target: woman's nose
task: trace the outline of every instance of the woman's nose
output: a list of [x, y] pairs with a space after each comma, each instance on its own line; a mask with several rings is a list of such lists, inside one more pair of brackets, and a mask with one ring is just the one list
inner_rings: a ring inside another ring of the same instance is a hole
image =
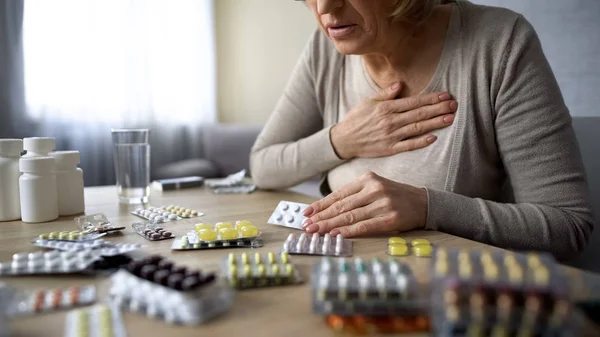
[[339, 8], [343, 7], [344, 3], [347, 0], [317, 0], [317, 10], [320, 15], [322, 15], [330, 13]]

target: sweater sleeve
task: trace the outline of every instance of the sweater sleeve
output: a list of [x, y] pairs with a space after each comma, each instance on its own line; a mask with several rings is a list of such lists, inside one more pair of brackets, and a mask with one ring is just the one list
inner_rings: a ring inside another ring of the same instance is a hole
[[323, 173], [344, 162], [336, 154], [330, 139], [330, 127], [324, 127], [323, 111], [318, 99], [316, 82], [320, 73], [319, 55], [322, 51], [323, 42], [319, 41], [321, 32], [316, 32], [302, 54], [280, 99], [270, 117], [258, 137], [252, 149], [250, 157], [250, 163], [253, 180], [258, 187], [266, 189], [278, 189], [290, 187]]
[[491, 90], [494, 99], [496, 140], [501, 159], [514, 195], [514, 203], [508, 204], [467, 197], [443, 191], [428, 190], [428, 213], [427, 228], [441, 231], [511, 249], [544, 251], [553, 253], [557, 258], [566, 259], [583, 250], [593, 229], [593, 217], [588, 189], [578, 146], [572, 126], [570, 114], [564, 102], [556, 80], [544, 54], [538, 37], [533, 28], [522, 16], [515, 21], [511, 38], [505, 50], [497, 87]]

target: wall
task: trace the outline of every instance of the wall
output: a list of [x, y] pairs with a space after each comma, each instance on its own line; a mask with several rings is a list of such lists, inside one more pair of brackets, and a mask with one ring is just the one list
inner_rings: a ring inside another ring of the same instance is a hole
[[[316, 28], [311, 13], [301, 3], [290, 0], [216, 0], [218, 71], [218, 100], [221, 123], [262, 124], [266, 120], [279, 96], [297, 59], [309, 35]], [[476, 3], [510, 8], [523, 14], [535, 27], [542, 41], [545, 52], [560, 84], [567, 104], [573, 116], [600, 116], [600, 95], [595, 93], [600, 83], [600, 0], [471, 0]]]
[[567, 104], [573, 116], [600, 116], [600, 96], [596, 93], [600, 85], [600, 32], [600, 1], [593, 0], [474, 0], [472, 2], [480, 4], [505, 7], [523, 14], [532, 23], [541, 39], [545, 53], [557, 78]]
[[227, 123], [260, 124], [264, 123], [274, 107], [309, 36], [317, 27], [311, 12], [302, 3], [289, 0], [215, 0], [216, 15], [218, 99], [220, 121]]

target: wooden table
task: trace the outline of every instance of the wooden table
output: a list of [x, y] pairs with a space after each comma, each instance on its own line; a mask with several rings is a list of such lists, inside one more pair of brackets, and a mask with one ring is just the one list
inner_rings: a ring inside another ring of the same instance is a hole
[[[312, 314], [309, 292], [309, 281], [305, 285], [243, 291], [236, 294], [234, 305], [227, 313], [204, 325], [192, 327], [173, 326], [132, 313], [125, 312], [124, 317], [129, 337], [160, 336], [178, 337], [189, 336], [332, 336], [332, 332], [326, 328], [322, 318]], [[221, 221], [250, 220], [262, 230], [265, 246], [258, 251], [278, 251], [289, 233], [300, 233], [296, 230], [265, 224], [268, 218], [280, 200], [284, 200], [311, 203], [313, 198], [290, 192], [256, 192], [250, 195], [216, 195], [203, 188], [166, 192], [152, 192], [151, 204], [156, 206], [174, 204], [205, 212], [202, 222], [215, 223]], [[174, 252], [170, 250], [172, 240], [153, 242], [147, 241], [133, 232], [129, 224], [140, 220], [129, 213], [134, 207], [118, 205], [115, 187], [86, 188], [86, 214], [103, 213], [113, 222], [128, 227], [122, 235], [105, 237], [110, 241], [139, 243], [145, 246], [140, 253], [146, 254], [159, 253], [181, 264], [218, 271], [218, 263], [229, 251], [242, 252], [242, 249]], [[0, 223], [0, 261], [9, 261], [15, 252], [34, 251], [39, 250], [29, 241], [41, 233], [74, 229], [73, 217], [66, 217], [50, 223], [26, 224], [19, 221]], [[99, 300], [104, 301], [111, 281], [106, 277], [77, 276], [48, 277], [5, 277], [0, 280], [21, 289], [41, 289], [74, 285], [96, 284], [99, 288]], [[63, 336], [65, 311], [33, 317], [16, 319], [11, 325], [13, 336], [33, 336], [56, 337]], [[425, 238], [439, 246], [466, 247], [487, 247], [482, 244], [438, 232], [422, 231], [402, 234], [405, 238]], [[355, 239], [354, 255], [369, 259], [376, 257], [385, 258], [387, 236], [383, 237]], [[600, 283], [600, 276], [565, 267], [570, 277], [574, 295], [579, 298], [591, 296], [584, 285], [588, 282]], [[427, 282], [430, 258], [402, 257], [401, 261], [411, 265], [420, 282]], [[197, 217], [165, 225], [177, 235], [184, 234], [200, 221]], [[303, 277], [308, 281], [310, 266], [319, 258], [294, 255], [293, 260], [298, 266]]]

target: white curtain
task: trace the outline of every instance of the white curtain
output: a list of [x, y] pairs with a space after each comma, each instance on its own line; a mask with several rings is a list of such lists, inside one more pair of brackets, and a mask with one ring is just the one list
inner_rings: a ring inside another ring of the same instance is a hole
[[109, 128], [128, 127], [146, 127], [151, 129], [152, 163], [154, 168], [172, 161], [201, 155], [200, 127], [216, 121], [216, 101], [215, 54], [213, 24], [213, 2], [209, 0], [26, 0], [24, 8], [23, 35], [25, 99], [28, 117], [38, 126], [37, 131], [40, 135], [57, 137], [59, 147], [77, 149], [82, 152], [82, 167], [86, 173], [86, 185], [94, 185], [112, 183], [112, 155]]

